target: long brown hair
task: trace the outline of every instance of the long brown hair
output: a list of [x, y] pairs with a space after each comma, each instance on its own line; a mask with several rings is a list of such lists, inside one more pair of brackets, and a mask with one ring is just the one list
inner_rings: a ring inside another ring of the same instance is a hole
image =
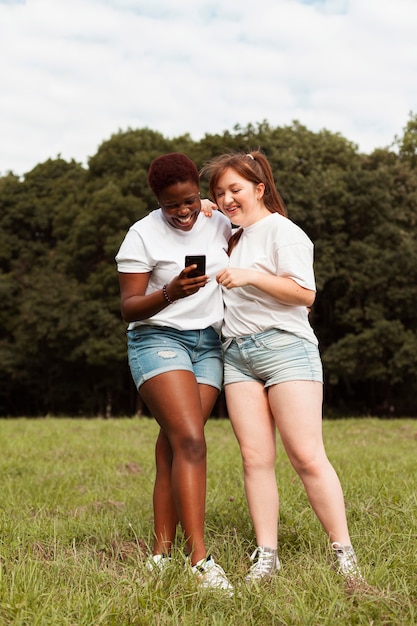
[[[266, 208], [272, 213], [276, 212], [287, 217], [287, 212], [283, 200], [276, 187], [271, 167], [267, 158], [261, 151], [257, 150], [248, 153], [236, 152], [225, 154], [215, 158], [206, 163], [199, 174], [209, 179], [209, 193], [211, 198], [216, 202], [216, 189], [220, 178], [227, 169], [232, 169], [240, 176], [256, 185], [260, 183], [264, 184], [264, 191], [263, 200]], [[229, 247], [228, 251], [229, 255], [239, 240], [243, 231], [241, 227], [229, 240]]]

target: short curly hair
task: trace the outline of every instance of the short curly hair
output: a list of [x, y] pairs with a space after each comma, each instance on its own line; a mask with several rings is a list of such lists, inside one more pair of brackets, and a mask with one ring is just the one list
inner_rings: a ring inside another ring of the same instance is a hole
[[151, 164], [148, 171], [148, 181], [149, 185], [156, 197], [165, 189], [171, 185], [180, 182], [185, 182], [192, 181], [199, 187], [200, 181], [198, 169], [191, 159], [184, 154], [175, 152], [166, 154], [156, 158]]

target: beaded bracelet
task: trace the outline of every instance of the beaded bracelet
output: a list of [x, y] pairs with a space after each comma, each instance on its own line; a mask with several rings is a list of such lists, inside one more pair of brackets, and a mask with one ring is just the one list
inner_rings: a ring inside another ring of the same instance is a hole
[[167, 284], [164, 284], [162, 289], [164, 298], [169, 304], [173, 304], [174, 302], [175, 301], [171, 300], [168, 294], [167, 289]]

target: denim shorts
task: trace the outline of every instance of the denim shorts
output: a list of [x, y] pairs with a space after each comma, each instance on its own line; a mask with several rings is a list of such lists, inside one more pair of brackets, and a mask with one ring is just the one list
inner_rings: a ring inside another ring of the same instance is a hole
[[303, 380], [323, 382], [323, 375], [321, 359], [317, 345], [305, 339], [288, 332], [274, 329], [255, 334], [224, 341], [225, 354], [224, 377], [224, 385], [236, 382], [245, 382], [254, 380], [263, 382], [265, 387], [288, 381]]
[[198, 383], [207, 384], [221, 390], [223, 375], [223, 359], [221, 341], [217, 332], [211, 327], [201, 330], [193, 330], [181, 331], [168, 327], [143, 325], [127, 331], [129, 364], [132, 376], [137, 389], [146, 381], [153, 377], [165, 372], [177, 370], [186, 370], [194, 373]]

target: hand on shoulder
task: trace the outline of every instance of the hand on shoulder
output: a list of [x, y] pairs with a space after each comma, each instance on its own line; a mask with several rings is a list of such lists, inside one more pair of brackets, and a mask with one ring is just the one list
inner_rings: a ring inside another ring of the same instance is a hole
[[206, 198], [201, 200], [201, 209], [205, 216], [210, 218], [212, 215], [213, 211], [218, 209], [217, 205], [210, 200]]

